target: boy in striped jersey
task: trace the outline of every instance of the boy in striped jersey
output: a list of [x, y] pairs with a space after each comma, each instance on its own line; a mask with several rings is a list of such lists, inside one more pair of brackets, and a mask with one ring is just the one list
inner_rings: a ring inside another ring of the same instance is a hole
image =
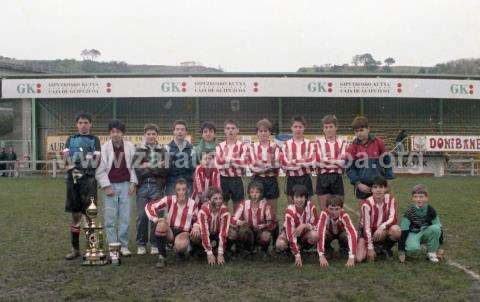
[[[174, 186], [175, 195], [170, 195], [159, 199], [155, 199], [151, 201], [146, 205], [145, 210], [149, 219], [156, 224], [155, 234], [159, 256], [157, 267], [164, 267], [166, 263], [166, 246], [167, 242], [173, 243], [175, 252], [179, 255], [184, 255], [189, 249], [190, 241], [200, 236], [200, 229], [198, 225], [193, 225], [196, 219], [198, 208], [194, 200], [188, 197], [187, 193], [188, 189], [188, 185], [185, 179], [181, 178], [175, 181]], [[165, 210], [167, 217], [157, 217], [157, 210]]]
[[320, 213], [318, 226], [319, 238], [317, 245], [317, 249], [319, 256], [320, 266], [326, 268], [329, 264], [327, 259], [332, 256], [333, 249], [331, 244], [334, 240], [338, 240], [340, 247], [341, 254], [348, 254], [348, 260], [345, 267], [353, 267], [355, 263], [355, 256], [357, 248], [357, 233], [349, 216], [346, 212], [343, 211], [343, 199], [337, 195], [328, 200], [326, 209]]
[[345, 154], [347, 146], [347, 141], [340, 139], [337, 135], [337, 119], [334, 115], [330, 114], [322, 118], [324, 136], [316, 140], [314, 149], [316, 172], [317, 176], [316, 191], [318, 198], [319, 205], [322, 210], [326, 208], [326, 203], [332, 196], [344, 196], [344, 190], [342, 174], [345, 163]]
[[302, 266], [302, 261], [300, 252], [303, 250], [307, 250], [318, 242], [318, 232], [316, 228], [318, 224], [318, 214], [315, 206], [308, 198], [308, 191], [304, 185], [297, 185], [292, 188], [293, 196], [293, 204], [288, 205], [285, 215], [284, 227], [276, 242], [276, 252], [283, 252], [289, 249], [295, 258], [295, 264], [298, 268]]
[[402, 236], [399, 242], [399, 259], [401, 263], [405, 262], [405, 251], [412, 253], [421, 251], [421, 243], [426, 243], [427, 247], [427, 254], [428, 258], [431, 262], [435, 263], [443, 259], [444, 252], [440, 248], [443, 238], [442, 226], [438, 215], [434, 208], [428, 202], [428, 194], [426, 186], [419, 184], [412, 189], [412, 200], [414, 203], [406, 211], [400, 225], [402, 232]]
[[230, 199], [232, 200], [234, 209], [236, 209], [238, 205], [244, 198], [244, 187], [242, 177], [245, 175], [248, 162], [248, 147], [242, 142], [237, 139], [239, 131], [238, 123], [233, 120], [227, 120], [224, 124], [224, 131], [226, 136], [226, 140], [217, 145], [215, 154], [216, 164], [220, 172], [220, 181], [224, 199], [227, 204]]
[[358, 243], [357, 247], [356, 262], [362, 262], [366, 257], [370, 261], [374, 261], [378, 251], [380, 253], [385, 252], [389, 258], [392, 256], [392, 247], [401, 238], [401, 232], [400, 228], [397, 224], [397, 211], [394, 197], [387, 192], [388, 185], [386, 180], [380, 176], [373, 179], [372, 190], [372, 196], [362, 202]]
[[191, 198], [194, 199], [197, 204], [199, 209], [201, 208], [202, 204], [208, 200], [207, 196], [210, 188], [214, 187], [220, 189], [220, 179], [219, 170], [215, 166], [215, 156], [213, 152], [209, 153], [203, 153], [201, 162], [196, 168], [194, 174], [193, 192]]
[[[275, 142], [271, 140], [272, 123], [267, 119], [263, 119], [257, 122], [257, 134], [259, 141], [252, 144], [250, 151], [250, 169], [253, 174], [253, 181], [260, 182], [263, 186], [263, 196], [270, 205], [272, 214], [272, 219], [276, 221], [277, 205], [277, 200], [280, 194], [278, 180], [280, 165], [281, 149]], [[274, 243], [278, 236], [278, 224], [272, 232], [272, 237]]]
[[293, 136], [290, 140], [286, 141], [282, 147], [281, 165], [285, 172], [287, 177], [286, 184], [286, 193], [289, 203], [291, 204], [293, 200], [293, 187], [296, 185], [302, 185], [306, 187], [307, 191], [307, 200], [313, 195], [313, 189], [310, 174], [313, 161], [313, 149], [310, 141], [304, 137], [304, 133], [306, 125], [306, 121], [304, 117], [299, 115], [293, 116], [291, 128]]
[[267, 258], [268, 250], [272, 237], [271, 233], [276, 227], [276, 222], [274, 219], [271, 207], [267, 201], [263, 197], [263, 184], [253, 181], [249, 184], [248, 189], [249, 199], [241, 202], [231, 219], [232, 226], [228, 237], [233, 241], [237, 241], [242, 244], [246, 251], [252, 252], [256, 243], [261, 247], [262, 256], [265, 260]]
[[[216, 187], [211, 187], [208, 191], [208, 202], [203, 204], [198, 214], [197, 224], [200, 226], [201, 242], [207, 255], [207, 261], [209, 265], [216, 265], [214, 264], [223, 265], [225, 262], [224, 257], [224, 253], [226, 249], [228, 232], [229, 232], [230, 220], [230, 214], [227, 207], [223, 202], [223, 198], [221, 190]], [[215, 257], [213, 248], [217, 245], [217, 256]], [[195, 243], [199, 243], [197, 238]]]

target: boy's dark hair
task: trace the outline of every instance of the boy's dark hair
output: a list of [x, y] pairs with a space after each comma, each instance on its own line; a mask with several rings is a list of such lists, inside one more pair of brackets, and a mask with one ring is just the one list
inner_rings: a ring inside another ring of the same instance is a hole
[[427, 187], [425, 185], [421, 184], [416, 184], [412, 189], [412, 195], [417, 194], [425, 194], [423, 195], [428, 196], [428, 194]]
[[146, 133], [148, 131], [155, 131], [158, 135], [159, 131], [159, 127], [156, 124], [150, 123], [149, 123], [144, 126], [144, 133]]
[[366, 117], [362, 116], [358, 116], [353, 120], [352, 125], [353, 130], [359, 129], [362, 128], [368, 128], [368, 120]]
[[296, 185], [292, 188], [293, 196], [301, 197], [304, 196], [307, 200], [308, 198], [308, 193], [307, 188], [303, 185]]
[[92, 117], [89, 113], [85, 112], [80, 112], [75, 118], [75, 122], [77, 122], [81, 119], [85, 119], [89, 121], [90, 124], [92, 121]]
[[210, 187], [208, 191], [207, 197], [209, 201], [215, 194], [222, 194], [222, 193], [221, 189], [220, 189], [216, 187]]
[[202, 132], [206, 129], [213, 130], [214, 133], [216, 133], [216, 127], [214, 123], [210, 121], [207, 121], [203, 123], [201, 127], [201, 132]]
[[116, 129], [122, 132], [123, 133], [125, 133], [126, 129], [126, 128], [125, 124], [121, 121], [117, 119], [113, 119], [108, 125], [108, 130], [110, 131], [114, 129]]
[[257, 131], [262, 127], [266, 128], [268, 131], [272, 132], [272, 124], [268, 119], [264, 118], [264, 119], [259, 120], [256, 125], [256, 127]]
[[322, 120], [322, 125], [328, 124], [332, 124], [336, 126], [337, 126], [337, 120], [336, 116], [332, 114], [327, 114], [329, 115], [324, 116]]
[[372, 186], [377, 185], [375, 186], [388, 187], [388, 185], [387, 181], [384, 177], [378, 176], [373, 179], [373, 181]]
[[239, 125], [237, 121], [233, 119], [227, 119], [224, 123], [224, 127], [225, 127], [229, 124], [234, 125], [237, 127], [235, 128], [239, 128]]
[[263, 184], [257, 181], [251, 181], [249, 184], [247, 190], [249, 194], [250, 190], [255, 189], [259, 190], [261, 197], [260, 195], [260, 199], [263, 198], [263, 193], [264, 187], [263, 189]]
[[173, 131], [177, 125], [181, 125], [185, 126], [186, 130], [188, 130], [188, 128], [186, 122], [183, 120], [176, 120], [173, 122], [172, 129]]
[[327, 207], [330, 206], [338, 206], [342, 208], [343, 208], [344, 202], [343, 198], [340, 196], [332, 196], [327, 202]]
[[295, 115], [294, 115], [291, 122], [292, 126], [294, 122], [300, 122], [305, 128], [307, 123], [305, 118], [301, 115], [297, 115], [299, 114]]
[[186, 185], [188, 186], [187, 182], [184, 178], [181, 178], [177, 179], [174, 183], [174, 187], [175, 189], [177, 185], [181, 184]]

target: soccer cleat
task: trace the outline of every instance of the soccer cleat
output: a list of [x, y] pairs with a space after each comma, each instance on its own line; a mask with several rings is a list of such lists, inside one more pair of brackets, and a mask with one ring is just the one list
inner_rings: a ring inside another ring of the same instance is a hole
[[120, 252], [122, 256], [127, 257], [131, 256], [131, 253], [127, 247], [121, 247]]
[[80, 257], [80, 253], [79, 250], [73, 249], [72, 250], [69, 254], [68, 253], [65, 257], [66, 260], [72, 260], [77, 258]]
[[150, 252], [150, 254], [155, 255], [159, 254], [159, 251], [157, 247], [153, 246], [152, 245]]
[[146, 254], [146, 250], [145, 246], [138, 246], [137, 251], [137, 255], [144, 255]]
[[166, 265], [166, 259], [163, 257], [165, 256], [159, 255], [158, 260], [156, 264], [156, 267], [159, 268], [164, 268]]
[[429, 253], [427, 254], [428, 258], [432, 263], [436, 263], [439, 262], [438, 257], [437, 259], [437, 255], [434, 251], [433, 253]]

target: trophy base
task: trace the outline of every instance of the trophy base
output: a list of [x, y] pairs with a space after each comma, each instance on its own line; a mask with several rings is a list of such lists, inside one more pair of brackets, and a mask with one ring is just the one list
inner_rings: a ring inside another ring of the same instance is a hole
[[109, 261], [106, 256], [99, 259], [86, 259], [85, 257], [83, 263], [82, 261], [82, 266], [100, 266], [105, 265], [109, 263]]

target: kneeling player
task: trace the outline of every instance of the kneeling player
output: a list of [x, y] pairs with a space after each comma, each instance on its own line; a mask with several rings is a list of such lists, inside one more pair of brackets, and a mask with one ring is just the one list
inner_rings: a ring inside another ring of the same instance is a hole
[[[166, 263], [166, 246], [167, 242], [173, 243], [175, 252], [180, 255], [184, 255], [188, 250], [191, 239], [201, 236], [198, 224], [191, 231], [191, 228], [196, 219], [197, 211], [198, 210], [195, 201], [187, 196], [187, 180], [180, 178], [174, 184], [175, 195], [166, 196], [161, 199], [152, 200], [146, 205], [145, 210], [148, 217], [152, 222], [157, 223], [155, 234], [157, 245], [159, 252], [159, 260], [156, 267], [164, 267]], [[167, 213], [166, 217], [157, 217], [157, 210], [165, 210]]]
[[397, 224], [397, 214], [394, 196], [387, 193], [387, 181], [381, 177], [377, 177], [373, 180], [372, 191], [372, 196], [362, 202], [361, 209], [360, 227], [357, 253], [356, 258], [357, 262], [362, 262], [366, 257], [370, 261], [374, 260], [378, 252], [385, 252], [388, 257], [392, 257], [392, 247], [401, 238], [401, 232], [400, 228]]
[[[213, 265], [217, 264], [222, 266], [225, 262], [224, 257], [224, 251], [226, 250], [227, 238], [230, 222], [230, 214], [227, 207], [223, 201], [222, 191], [216, 187], [211, 187], [208, 192], [207, 201], [202, 206], [198, 214], [198, 218], [197, 223], [200, 227], [201, 237], [201, 242], [206, 253], [208, 264]], [[217, 258], [214, 254], [214, 247], [217, 246]]]
[[[297, 185], [292, 188], [293, 196], [293, 204], [289, 205], [286, 210], [285, 217], [284, 228], [276, 242], [276, 248], [277, 252], [282, 252], [289, 249], [295, 257], [295, 262], [296, 266], [301, 267], [302, 263], [300, 248], [303, 250], [307, 250], [317, 243], [318, 239], [318, 231], [315, 230], [318, 223], [318, 214], [315, 206], [308, 198], [308, 192], [306, 187], [302, 185]], [[300, 247], [299, 249], [298, 243], [300, 240]]]
[[270, 204], [263, 197], [263, 187], [261, 183], [253, 181], [248, 185], [248, 192], [250, 199], [241, 202], [231, 220], [232, 226], [229, 233], [229, 239], [236, 241], [243, 245], [246, 251], [252, 252], [256, 244], [260, 245], [264, 259], [266, 259], [272, 236], [271, 232], [276, 226], [276, 221], [274, 220]]
[[347, 267], [353, 267], [355, 262], [355, 255], [357, 247], [357, 233], [348, 214], [343, 211], [343, 198], [335, 196], [327, 200], [326, 209], [320, 213], [318, 226], [319, 238], [317, 245], [317, 249], [319, 256], [320, 265], [325, 268], [329, 266], [327, 257], [332, 255], [333, 249], [331, 244], [334, 240], [338, 240], [341, 252], [348, 255]]

